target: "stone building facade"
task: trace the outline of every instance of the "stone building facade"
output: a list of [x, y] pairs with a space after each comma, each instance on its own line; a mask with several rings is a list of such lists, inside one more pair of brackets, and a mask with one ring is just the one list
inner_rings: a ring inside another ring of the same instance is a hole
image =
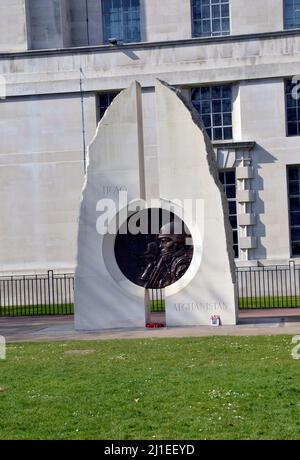
[[143, 91], [145, 167], [149, 174], [146, 187], [154, 195], [157, 186], [150, 173], [157, 168], [156, 125], [154, 79], [159, 78], [181, 89], [200, 112], [214, 144], [222, 181], [228, 197], [233, 230], [237, 265], [286, 264], [291, 260], [300, 261], [300, 104], [290, 79], [300, 74], [300, 1], [296, 0], [103, 0], [0, 0], [0, 96], [5, 85], [6, 98], [0, 99], [0, 269], [1, 273], [37, 273], [49, 270], [72, 272], [75, 266], [78, 211], [85, 174], [86, 148], [94, 135], [98, 122], [115, 94], [135, 80], [141, 83]]

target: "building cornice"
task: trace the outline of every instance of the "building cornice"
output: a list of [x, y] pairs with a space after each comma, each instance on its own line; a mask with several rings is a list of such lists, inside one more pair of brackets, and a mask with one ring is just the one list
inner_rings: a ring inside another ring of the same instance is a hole
[[87, 46], [52, 49], [29, 50], [14, 52], [0, 52], [0, 59], [32, 57], [43, 56], [47, 57], [51, 55], [85, 54], [89, 53], [106, 52], [128, 50], [149, 49], [162, 47], [163, 48], [179, 46], [202, 45], [248, 41], [257, 40], [267, 40], [297, 36], [300, 36], [300, 28], [296, 29], [271, 32], [249, 34], [202, 38], [200, 37], [187, 39], [151, 42], [128, 43], [121, 45], [107, 45]]
[[212, 143], [214, 148], [221, 149], [234, 150], [238, 150], [249, 151], [253, 150], [257, 142], [253, 141], [213, 141]]

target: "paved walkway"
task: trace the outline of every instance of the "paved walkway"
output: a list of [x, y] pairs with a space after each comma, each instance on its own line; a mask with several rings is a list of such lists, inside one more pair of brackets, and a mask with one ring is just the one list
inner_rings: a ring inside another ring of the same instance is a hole
[[240, 318], [238, 326], [222, 326], [218, 327], [206, 326], [184, 327], [168, 327], [156, 329], [141, 328], [127, 329], [119, 329], [95, 331], [75, 331], [73, 321], [74, 317], [37, 317], [15, 318], [0, 318], [0, 335], [4, 336], [7, 342], [45, 342], [49, 341], [90, 340], [124, 339], [143, 338], [189, 337], [212, 336], [241, 336], [270, 335], [300, 335], [300, 309], [270, 309], [266, 310], [244, 311], [240, 313]]

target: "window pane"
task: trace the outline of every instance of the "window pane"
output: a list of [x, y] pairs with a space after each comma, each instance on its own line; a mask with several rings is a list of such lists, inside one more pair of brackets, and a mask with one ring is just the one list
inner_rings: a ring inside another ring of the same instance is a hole
[[284, 0], [284, 10], [285, 24], [285, 28], [289, 29], [290, 28], [299, 28], [300, 26], [300, 4], [298, 0]]
[[234, 250], [235, 258], [239, 258], [239, 250], [238, 245], [234, 244]]
[[[213, 19], [212, 24], [212, 31], [213, 33], [218, 32], [222, 31], [221, 30], [221, 23], [220, 19]], [[218, 35], [220, 35], [219, 33]]]
[[299, 241], [300, 243], [300, 227], [292, 227], [291, 231], [291, 235], [292, 241]]
[[193, 105], [199, 112], [202, 117], [204, 124], [207, 128], [213, 128], [213, 130], [208, 133], [212, 140], [232, 139], [232, 104], [231, 100], [232, 94], [230, 86], [213, 86], [207, 87], [195, 88], [191, 90], [191, 97]]
[[222, 30], [222, 35], [228, 35], [230, 30], [230, 19], [228, 18], [223, 18], [221, 22]]
[[109, 106], [118, 93], [116, 92], [113, 92], [109, 93], [105, 93], [99, 94], [99, 100], [98, 98], [99, 103], [98, 108], [98, 121], [100, 121]]
[[300, 251], [300, 166], [294, 166], [288, 168], [287, 174], [288, 180], [289, 205], [290, 221], [290, 225], [291, 247], [293, 256], [300, 254], [299, 249]]
[[296, 123], [288, 123], [288, 135], [290, 136], [297, 135], [298, 133], [298, 124]]
[[222, 88], [222, 96], [225, 100], [226, 98], [231, 100], [232, 96], [232, 88], [229, 86], [224, 86], [220, 87]]
[[213, 100], [212, 105], [212, 109], [214, 113], [221, 113], [222, 111], [221, 100]]
[[224, 126], [228, 125], [232, 125], [232, 117], [231, 113], [224, 113], [223, 116], [223, 124]]
[[235, 185], [236, 183], [236, 176], [235, 171], [227, 171], [226, 174], [226, 185]]
[[291, 80], [287, 80], [285, 85], [286, 97], [286, 108], [287, 130], [287, 136], [295, 136], [300, 134], [300, 99], [297, 97], [299, 93], [294, 94], [293, 90], [295, 87]]
[[224, 140], [228, 140], [232, 139], [233, 135], [231, 126], [230, 128], [228, 128], [227, 127], [223, 129], [223, 134]]
[[221, 17], [225, 18], [228, 17], [229, 17], [229, 4], [222, 4], [221, 9]]
[[300, 226], [300, 212], [291, 212], [291, 225], [295, 225]]
[[208, 87], [202, 87], [201, 90], [201, 99], [203, 99], [210, 100], [211, 96], [210, 92], [210, 88]]
[[288, 109], [287, 112], [287, 117], [288, 121], [297, 121], [297, 109], [295, 108], [291, 108], [293, 109]]
[[202, 118], [203, 122], [206, 128], [207, 127], [211, 127], [211, 115], [203, 115]]
[[232, 103], [231, 99], [223, 99], [222, 102], [222, 111], [225, 112], [231, 112], [232, 110]]
[[103, 20], [104, 40], [107, 44], [110, 38], [115, 38], [120, 39], [126, 42], [140, 41], [140, 4], [139, 0], [104, 0], [103, 5]]
[[221, 92], [222, 94], [221, 87], [212, 87], [212, 97], [215, 99], [220, 99], [221, 97]]
[[300, 203], [299, 198], [290, 198], [290, 210], [293, 211], [300, 211]]
[[218, 5], [213, 5], [212, 8], [212, 18], [219, 18], [221, 17], [220, 6]]
[[221, 140], [223, 139], [223, 135], [222, 128], [214, 128], [213, 131], [213, 139], [216, 140]]
[[207, 134], [208, 135], [211, 140], [212, 138], [212, 129], [211, 128], [207, 128], [206, 130]]
[[293, 243], [292, 244], [292, 255], [295, 256], [299, 256], [300, 254], [300, 242], [295, 242]]
[[237, 228], [237, 216], [230, 216], [230, 221], [232, 228]]
[[102, 3], [102, 9], [104, 13], [106, 13], [110, 11], [110, 6], [111, 8], [112, 2], [109, 0], [103, 0]]
[[236, 202], [234, 201], [230, 201], [229, 204], [229, 213], [232, 214], [237, 214]]
[[224, 190], [228, 200], [229, 210], [229, 218], [230, 222], [233, 232], [233, 247], [235, 254], [236, 259], [239, 255], [238, 238], [238, 230], [237, 213], [236, 196], [235, 191], [236, 193], [236, 175], [235, 170], [227, 170], [219, 172], [219, 178], [222, 184], [223, 184]]
[[229, 5], [229, 0], [192, 0], [192, 11], [193, 33], [193, 37], [201, 36], [205, 37], [210, 36], [215, 36], [228, 35], [230, 32]]
[[[202, 18], [205, 19], [210, 19], [210, 7], [208, 4], [207, 6], [203, 6], [202, 9]], [[200, 15], [199, 17], [201, 17]], [[201, 9], [200, 10], [201, 12]]]
[[216, 114], [218, 115], [213, 115], [213, 125], [216, 126], [222, 126], [222, 115], [220, 114]]
[[202, 29], [204, 34], [210, 34], [211, 32], [211, 24], [210, 20], [206, 20], [202, 21]]
[[210, 114], [211, 112], [211, 105], [210, 101], [203, 101], [201, 104], [201, 109], [203, 114]]
[[237, 231], [234, 231], [233, 234], [233, 240], [234, 244], [237, 244], [238, 242], [238, 235]]
[[292, 195], [299, 195], [299, 181], [290, 181], [289, 184], [289, 194]]
[[235, 198], [236, 196], [236, 186], [234, 185], [228, 185], [230, 186], [226, 186], [226, 194], [228, 198]]
[[299, 175], [299, 168], [297, 167], [290, 167], [288, 170], [288, 174], [289, 180], [298, 180], [300, 176]]

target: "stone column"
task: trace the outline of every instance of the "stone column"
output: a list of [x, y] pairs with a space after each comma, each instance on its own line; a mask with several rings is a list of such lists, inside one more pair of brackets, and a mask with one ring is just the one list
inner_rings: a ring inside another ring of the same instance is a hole
[[1, 0], [0, 5], [0, 50], [4, 52], [23, 51], [28, 49], [28, 24], [26, 20], [26, 8], [27, 0]]
[[71, 45], [70, 15], [69, 6], [69, 0], [27, 0], [28, 14], [30, 25], [30, 49], [37, 49], [63, 48]]

